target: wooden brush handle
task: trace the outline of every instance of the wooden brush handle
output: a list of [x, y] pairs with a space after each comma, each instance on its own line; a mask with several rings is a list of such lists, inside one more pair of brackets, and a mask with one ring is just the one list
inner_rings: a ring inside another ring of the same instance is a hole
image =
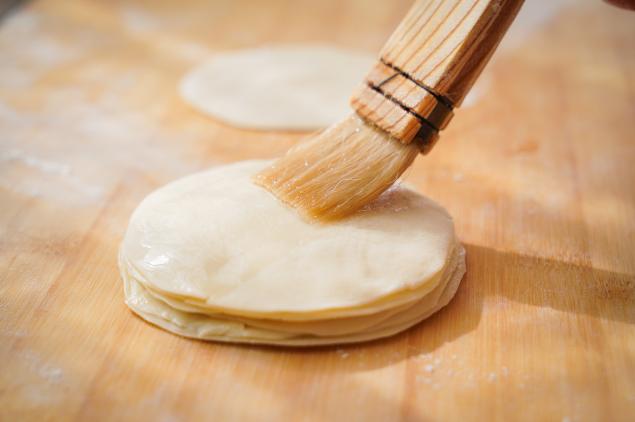
[[447, 125], [453, 114], [453, 108], [459, 106], [492, 54], [519, 10], [524, 0], [417, 0], [382, 49], [379, 61], [369, 73], [362, 87], [351, 99], [352, 106], [361, 117], [405, 143], [417, 140], [423, 152], [429, 151], [441, 130]]

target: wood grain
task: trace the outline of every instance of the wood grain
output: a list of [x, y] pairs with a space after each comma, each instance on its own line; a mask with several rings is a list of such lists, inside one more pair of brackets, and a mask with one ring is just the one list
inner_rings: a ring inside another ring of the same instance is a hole
[[[437, 132], [445, 128], [452, 117], [452, 108], [460, 105], [498, 45], [522, 5], [524, 0], [416, 0], [404, 18], [392, 34], [382, 49], [379, 61], [366, 78], [365, 85], [351, 98], [351, 105], [360, 116], [406, 144], [417, 139], [424, 154], [430, 151], [438, 136]], [[382, 96], [375, 95], [370, 91], [375, 91]]]
[[408, 8], [408, 2], [300, 1], [189, 3], [162, 1], [123, 2], [76, 0], [36, 0], [0, 25], [0, 420], [426, 420], [631, 421], [635, 412], [635, 147], [635, 75], [633, 15], [597, 1], [527, 3], [512, 32], [432, 153], [417, 160], [406, 179], [450, 210], [467, 250], [468, 270], [454, 301], [438, 314], [400, 336], [363, 345], [302, 350], [232, 346], [186, 340], [146, 324], [126, 309], [116, 263], [117, 249], [132, 209], [151, 190], [178, 177], [222, 163], [279, 155], [301, 137], [295, 134], [240, 131], [200, 115], [179, 100], [176, 87], [184, 72], [217, 50], [280, 42], [325, 41], [372, 52], [377, 51]]
[[409, 12], [405, 19], [397, 28], [380, 52], [382, 60], [410, 75], [416, 81], [423, 84], [449, 100], [454, 105], [459, 105], [491, 56], [523, 3], [523, 0], [453, 0], [449, 1], [429, 0], [417, 0]]

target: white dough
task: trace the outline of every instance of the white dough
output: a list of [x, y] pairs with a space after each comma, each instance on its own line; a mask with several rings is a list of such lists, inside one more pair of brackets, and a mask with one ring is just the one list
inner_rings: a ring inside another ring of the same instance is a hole
[[181, 335], [212, 340], [293, 345], [305, 345], [354, 342], [387, 336], [406, 329], [447, 304], [454, 294], [465, 271], [464, 252], [455, 237], [452, 221], [446, 211], [428, 199], [404, 187], [393, 188], [364, 210], [344, 220], [327, 224], [308, 222], [269, 193], [251, 182], [251, 175], [267, 165], [266, 161], [249, 161], [221, 167], [178, 180], [150, 194], [134, 212], [120, 250], [120, 264], [128, 305], [144, 319]]
[[238, 127], [257, 129], [280, 130], [311, 130], [326, 127], [343, 119], [350, 113], [348, 101], [355, 87], [359, 85], [376, 60], [371, 55], [324, 46], [315, 45], [301, 46], [291, 46], [265, 47], [218, 54], [187, 74], [182, 81], [180, 91], [184, 100], [202, 112]]

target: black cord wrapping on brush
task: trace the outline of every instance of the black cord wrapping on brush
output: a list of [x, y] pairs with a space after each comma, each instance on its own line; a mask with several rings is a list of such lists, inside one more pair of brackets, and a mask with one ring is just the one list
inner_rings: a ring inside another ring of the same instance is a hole
[[[436, 92], [429, 87], [421, 83], [396, 66], [381, 57], [380, 61], [395, 72], [391, 75], [377, 84], [372, 83], [367, 81], [368, 87], [379, 93], [402, 109], [415, 117], [422, 125], [413, 140], [419, 144], [422, 150], [429, 151], [437, 140], [439, 135], [439, 131], [445, 128], [453, 116], [453, 106], [450, 100], [442, 95]], [[397, 76], [401, 76], [410, 81], [431, 95], [436, 101], [435, 106], [424, 116], [412, 107], [405, 104], [397, 98], [381, 88]]]

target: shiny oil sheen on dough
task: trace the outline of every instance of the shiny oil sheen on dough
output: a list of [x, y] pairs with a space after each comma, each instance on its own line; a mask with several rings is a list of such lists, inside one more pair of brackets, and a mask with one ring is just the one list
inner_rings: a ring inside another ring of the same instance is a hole
[[249, 161], [218, 168], [173, 182], [149, 195], [134, 212], [120, 251], [120, 263], [128, 305], [145, 319], [169, 330], [186, 336], [226, 341], [296, 345], [339, 343], [368, 340], [396, 333], [416, 323], [446, 304], [452, 297], [464, 272], [463, 248], [456, 242], [452, 220], [444, 210], [433, 202], [406, 188], [394, 188], [358, 214], [336, 223], [318, 224], [305, 221], [293, 210], [281, 204], [269, 193], [251, 182], [250, 177], [269, 162]]
[[189, 72], [182, 81], [180, 89], [182, 98], [198, 110], [232, 125], [245, 128], [275, 130], [312, 130], [326, 127], [346, 117], [350, 112], [348, 101], [351, 94], [375, 62], [371, 55], [320, 45], [291, 45], [287, 46], [272, 46], [221, 53]]

